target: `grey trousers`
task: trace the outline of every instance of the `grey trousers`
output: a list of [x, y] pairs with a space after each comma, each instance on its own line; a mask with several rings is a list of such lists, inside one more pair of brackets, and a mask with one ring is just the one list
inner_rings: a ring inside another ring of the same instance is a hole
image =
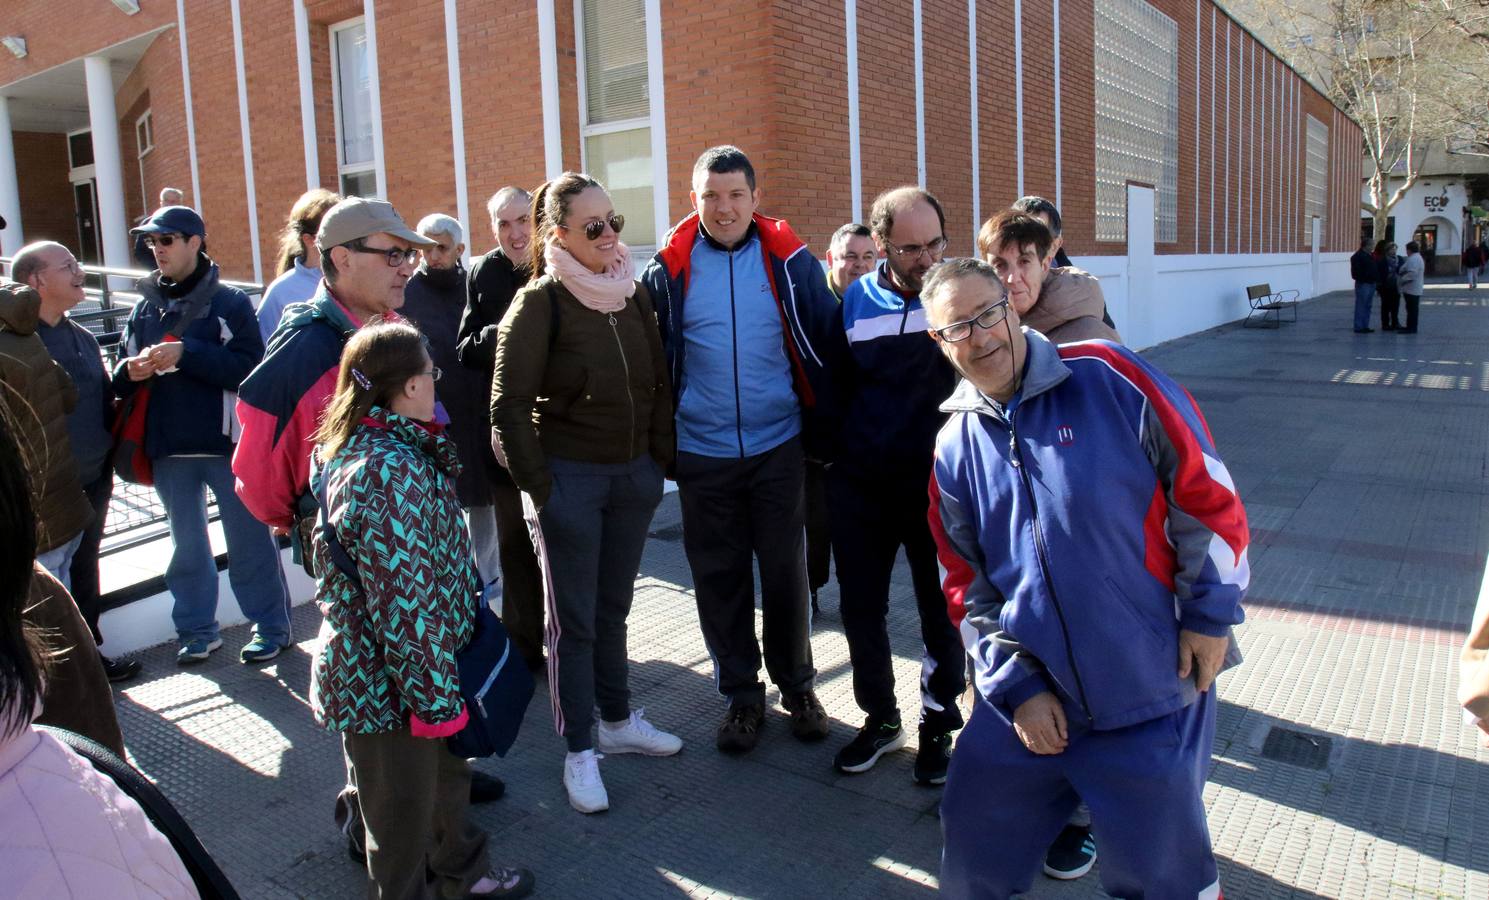
[[684, 530], [684, 547], [693, 576], [701, 629], [716, 668], [717, 688], [734, 703], [762, 703], [766, 687], [759, 677], [762, 654], [754, 629], [754, 563], [759, 560], [765, 670], [784, 695], [812, 690], [815, 677], [810, 641], [810, 612], [805, 557], [804, 454], [798, 437], [769, 451], [741, 459], [717, 459], [679, 451], [676, 468]]
[[[357, 798], [365, 825], [368, 877], [367, 896], [373, 900], [423, 900], [434, 897], [463, 898], [487, 870], [487, 835], [467, 820], [471, 774], [468, 762], [448, 752], [445, 740], [416, 738], [405, 728], [393, 732], [344, 735], [344, 748], [355, 775]], [[434, 885], [426, 881], [426, 868], [434, 874]]]
[[664, 477], [660, 467], [648, 454], [624, 464], [598, 464], [548, 457], [553, 483], [549, 499], [538, 513], [553, 586], [548, 612], [551, 624], [547, 632], [550, 684], [557, 697], [555, 725], [572, 753], [592, 749], [595, 705], [605, 721], [622, 721], [630, 716], [626, 620], [632, 604], [634, 587], [653, 514], [662, 497]]

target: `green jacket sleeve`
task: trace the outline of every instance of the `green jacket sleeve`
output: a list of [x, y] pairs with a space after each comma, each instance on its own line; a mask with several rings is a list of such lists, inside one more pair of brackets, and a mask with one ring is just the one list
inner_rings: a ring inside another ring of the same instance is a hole
[[552, 480], [534, 421], [534, 414], [547, 366], [552, 315], [550, 305], [553, 301], [551, 294], [540, 285], [525, 287], [515, 297], [499, 325], [493, 370], [491, 420], [514, 483], [541, 507], [547, 500]]
[[647, 340], [651, 358], [655, 388], [653, 399], [649, 441], [652, 455], [665, 472], [671, 472], [676, 450], [674, 415], [669, 369], [661, 338], [661, 332], [653, 302], [645, 285], [638, 282], [635, 300], [647, 326]]

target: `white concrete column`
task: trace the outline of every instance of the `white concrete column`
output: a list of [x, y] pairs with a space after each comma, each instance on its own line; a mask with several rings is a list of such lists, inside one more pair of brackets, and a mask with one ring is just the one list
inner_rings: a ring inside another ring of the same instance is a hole
[[294, 0], [294, 17], [297, 57], [297, 64], [302, 136], [304, 148], [307, 190], [320, 187], [320, 178], [316, 129], [308, 16], [303, 0]]
[[18, 176], [16, 169], [9, 111], [9, 98], [0, 95], [0, 215], [7, 223], [6, 229], [0, 231], [0, 256], [13, 257], [24, 244], [21, 210], [19, 200]]
[[97, 187], [99, 222], [104, 262], [109, 267], [132, 268], [127, 230], [118, 119], [110, 61], [104, 56], [89, 56], [84, 59], [90, 125]]
[[[543, 121], [546, 179], [553, 179], [564, 172], [559, 88], [556, 20], [553, 0], [536, 0], [538, 21], [541, 98]], [[579, 60], [576, 65], [583, 66], [583, 61]]]

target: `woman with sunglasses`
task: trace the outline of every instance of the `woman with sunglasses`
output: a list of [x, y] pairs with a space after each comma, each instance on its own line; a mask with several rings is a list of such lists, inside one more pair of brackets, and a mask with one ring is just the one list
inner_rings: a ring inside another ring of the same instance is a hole
[[442, 739], [459, 731], [468, 719], [454, 657], [471, 637], [482, 587], [454, 487], [458, 466], [454, 445], [432, 422], [440, 370], [432, 364], [421, 333], [403, 322], [366, 325], [349, 340], [341, 359], [335, 392], [316, 436], [319, 471], [312, 474], [312, 488], [324, 505], [321, 519], [342, 553], [336, 553], [325, 531], [316, 531], [314, 550], [321, 575], [316, 599], [325, 617], [311, 675], [311, 709], [319, 725], [344, 734], [345, 752], [354, 770], [365, 833], [369, 896], [395, 898], [438, 896], [523, 897], [532, 890], [534, 877], [525, 869], [487, 866], [487, 835], [467, 821], [471, 774], [467, 761], [449, 752]]
[[[626, 622], [650, 522], [662, 495], [663, 474], [674, 458], [672, 395], [654, 309], [646, 289], [637, 282], [628, 248], [618, 238], [624, 223], [604, 188], [589, 175], [567, 172], [538, 189], [532, 204], [531, 282], [517, 294], [499, 326], [493, 381], [492, 416], [497, 457], [504, 458], [547, 551], [548, 605], [548, 671], [557, 729], [568, 745], [562, 779], [572, 806], [585, 814], [609, 808], [595, 751], [666, 756], [681, 750], [681, 739], [655, 729], [629, 701]], [[600, 715], [597, 738], [591, 734], [596, 705]]]

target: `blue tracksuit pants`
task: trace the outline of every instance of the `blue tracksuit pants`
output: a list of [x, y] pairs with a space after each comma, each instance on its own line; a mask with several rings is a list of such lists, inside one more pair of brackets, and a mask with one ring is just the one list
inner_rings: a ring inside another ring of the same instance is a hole
[[1002, 712], [978, 697], [969, 723], [955, 744], [941, 809], [944, 846], [940, 891], [949, 898], [1005, 898], [1028, 891], [1050, 845], [1082, 798], [1090, 806], [1103, 887], [1112, 897], [1154, 900], [1216, 900], [1221, 894], [1201, 795], [1210, 764], [1215, 724], [1215, 693], [1213, 688], [1189, 707], [1144, 723], [1112, 731], [1071, 730], [1068, 747], [1056, 756], [1038, 756], [1025, 748]]

